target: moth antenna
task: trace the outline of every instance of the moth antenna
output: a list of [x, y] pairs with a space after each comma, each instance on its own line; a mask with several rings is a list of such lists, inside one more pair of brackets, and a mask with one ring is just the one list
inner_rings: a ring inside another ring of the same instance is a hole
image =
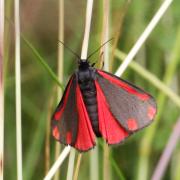
[[108, 40], [104, 43], [97, 49], [86, 58], [88, 59], [97, 52], [106, 44], [115, 38], [112, 38]]
[[80, 56], [67, 46], [66, 47], [65, 43], [59, 40], [57, 41], [62, 44], [63, 44], [66, 49], [67, 49], [79, 59], [80, 59]]

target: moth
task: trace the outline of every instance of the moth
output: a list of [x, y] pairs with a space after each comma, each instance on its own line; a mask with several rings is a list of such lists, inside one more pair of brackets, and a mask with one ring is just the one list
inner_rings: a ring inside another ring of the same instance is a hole
[[94, 64], [91, 66], [87, 59], [81, 59], [78, 55], [78, 69], [71, 77], [65, 89], [63, 96], [52, 117], [51, 126], [52, 124], [52, 135], [56, 140], [65, 145], [69, 145], [81, 152], [88, 151], [96, 145], [96, 137], [102, 137], [110, 145], [119, 144], [132, 134], [151, 124], [157, 111], [155, 99], [150, 94], [130, 83], [114, 75], [99, 69], [94, 68]]

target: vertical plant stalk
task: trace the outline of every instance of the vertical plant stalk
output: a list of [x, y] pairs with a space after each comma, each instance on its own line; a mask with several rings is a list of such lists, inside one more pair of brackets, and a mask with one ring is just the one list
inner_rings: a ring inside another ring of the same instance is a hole
[[163, 152], [157, 165], [151, 179], [154, 180], [161, 180], [163, 177], [165, 171], [172, 155], [173, 151], [175, 148], [177, 144], [179, 139], [180, 139], [180, 117], [174, 127], [174, 130], [173, 130], [168, 142], [166, 146], [164, 151]]
[[74, 175], [73, 180], [78, 180], [78, 176], [80, 167], [81, 160], [82, 158], [82, 154], [79, 154], [77, 160], [77, 162]]
[[72, 148], [70, 154], [69, 158], [68, 167], [67, 176], [66, 180], [72, 180], [74, 170], [74, 166], [75, 154], [75, 150], [73, 149]]
[[[93, 1], [94, 0], [87, 0], [86, 16], [85, 29], [84, 37], [82, 47], [81, 57], [82, 59], [86, 59], [87, 57], [87, 52], [89, 39], [90, 29], [92, 13]], [[71, 146], [66, 146], [68, 147], [65, 147], [61, 154], [60, 154], [58, 158], [49, 171], [45, 177], [44, 180], [50, 180], [54, 175], [58, 169], [65, 159], [69, 153], [71, 148], [69, 147]]]
[[4, 163], [4, 87], [3, 66], [4, 48], [4, 0], [0, 0], [0, 179], [4, 180], [3, 179]]
[[[58, 26], [59, 32], [58, 37], [61, 42], [64, 42], [64, 0], [59, 0], [59, 28]], [[60, 44], [59, 46], [58, 44], [58, 78], [61, 83], [63, 82], [63, 68], [64, 52], [64, 46]], [[56, 141], [55, 148], [55, 160], [57, 159], [60, 153], [61, 146], [58, 141], [57, 143]], [[57, 100], [58, 102], [61, 97], [62, 97], [62, 93], [63, 93], [62, 89], [58, 88], [58, 93]], [[60, 171], [57, 171], [55, 175], [55, 176], [54, 180], [58, 180], [60, 175]]]
[[165, 0], [162, 4], [159, 9], [150, 22], [147, 26], [143, 33], [142, 34], [136, 42], [135, 44], [128, 54], [125, 60], [122, 64], [117, 70], [115, 74], [118, 76], [121, 76], [129, 64], [133, 59], [143, 44], [146, 40], [157, 24], [166, 11], [167, 9], [171, 4], [173, 0]]
[[97, 145], [91, 152], [90, 150], [90, 180], [99, 180], [99, 165], [98, 158], [99, 160], [98, 154], [99, 156], [98, 152], [98, 148], [99, 149]]
[[118, 45], [118, 41], [120, 40], [122, 31], [122, 27], [124, 22], [125, 16], [128, 10], [128, 8], [131, 2], [131, 0], [126, 0], [128, 1], [125, 1], [118, 14], [119, 18], [118, 16], [118, 20], [116, 20], [115, 28], [113, 27], [115, 29], [113, 35], [114, 33], [113, 37], [114, 35], [114, 39], [112, 47], [112, 52], [110, 58], [110, 65], [109, 69], [111, 73], [113, 71], [114, 59], [116, 58], [114, 58], [117, 45]]
[[19, 4], [19, 0], [15, 0], [14, 5], [14, 9], [15, 15], [14, 13], [15, 19], [15, 70], [16, 94], [16, 135], [17, 161], [17, 178], [18, 180], [22, 180], [22, 142], [21, 123], [21, 79], [20, 60], [20, 23]]
[[86, 16], [85, 25], [85, 29], [83, 42], [82, 47], [81, 55], [81, 59], [85, 60], [87, 58], [88, 46], [90, 31], [91, 24], [92, 14], [93, 4], [93, 0], [87, 0]]
[[[110, 8], [110, 4], [109, 0], [103, 0], [103, 19], [102, 36], [102, 40], [101, 45], [109, 39], [109, 24]], [[107, 179], [110, 180], [110, 167], [109, 158], [110, 150], [105, 141], [104, 143], [103, 150], [103, 179]], [[103, 54], [103, 58], [102, 63], [104, 59], [104, 70], [109, 71], [109, 44], [107, 44], [101, 48], [101, 54]]]

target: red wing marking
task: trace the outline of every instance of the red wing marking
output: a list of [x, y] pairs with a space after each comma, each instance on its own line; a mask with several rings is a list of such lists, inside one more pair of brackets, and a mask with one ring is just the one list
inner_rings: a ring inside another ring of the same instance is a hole
[[59, 140], [60, 136], [59, 131], [57, 126], [56, 125], [53, 129], [53, 133], [52, 131], [54, 137], [58, 140]]
[[72, 139], [72, 135], [71, 132], [67, 132], [66, 135], [66, 140], [67, 144], [71, 144]]
[[132, 118], [129, 118], [127, 121], [128, 129], [130, 130], [134, 130], [138, 129], [138, 126], [136, 120]]
[[144, 101], [148, 100], [150, 98], [148, 94], [138, 92], [135, 88], [130, 87], [127, 83], [124, 82], [119, 79], [117, 79], [111, 76], [106, 73], [105, 73], [102, 71], [98, 70], [98, 73], [104, 77], [104, 78], [108, 80], [112, 83], [115, 84], [120, 87], [132, 94], [136, 95], [138, 98]]
[[154, 117], [156, 113], [156, 108], [152, 107], [154, 106], [149, 106], [148, 109], [148, 114], [147, 114], [150, 120], [152, 120]]
[[58, 121], [59, 119], [60, 121], [61, 116], [63, 113], [64, 109], [66, 105], [69, 94], [70, 88], [72, 83], [73, 77], [70, 81], [69, 85], [67, 89], [67, 91], [64, 98], [62, 107], [60, 107], [62, 108], [58, 110], [54, 115], [54, 119]]
[[55, 120], [59, 120], [61, 116], [64, 109], [63, 107], [62, 109], [58, 111], [55, 113], [54, 118]]
[[119, 143], [129, 135], [127, 131], [125, 131], [117, 121], [110, 111], [110, 110], [105, 97], [97, 81], [95, 81], [96, 88], [97, 92], [98, 113], [99, 119], [99, 129], [103, 137], [104, 138], [106, 139], [108, 144], [115, 144]]
[[81, 151], [86, 151], [92, 148], [95, 144], [95, 135], [92, 128], [88, 114], [84, 103], [83, 100], [79, 85], [77, 85], [76, 92], [77, 103], [78, 119], [78, 128], [77, 137], [75, 145], [75, 149], [76, 148]]

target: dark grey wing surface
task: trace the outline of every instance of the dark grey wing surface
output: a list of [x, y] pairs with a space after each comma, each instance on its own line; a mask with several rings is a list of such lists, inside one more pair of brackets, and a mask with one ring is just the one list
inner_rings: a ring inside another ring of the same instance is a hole
[[76, 105], [76, 85], [77, 87], [76, 76], [74, 75], [73, 74], [67, 85], [63, 96], [53, 115], [51, 125], [52, 123], [52, 133], [55, 138], [56, 139], [62, 143], [67, 145], [68, 144], [73, 146], [75, 144], [77, 135], [78, 127], [78, 115]]
[[153, 97], [139, 88], [109, 73], [107, 73], [103, 71], [97, 70], [97, 77], [96, 79], [102, 90], [105, 96], [110, 109], [113, 115], [124, 128], [129, 132], [133, 132], [143, 128], [151, 123], [156, 113], [156, 103]]

